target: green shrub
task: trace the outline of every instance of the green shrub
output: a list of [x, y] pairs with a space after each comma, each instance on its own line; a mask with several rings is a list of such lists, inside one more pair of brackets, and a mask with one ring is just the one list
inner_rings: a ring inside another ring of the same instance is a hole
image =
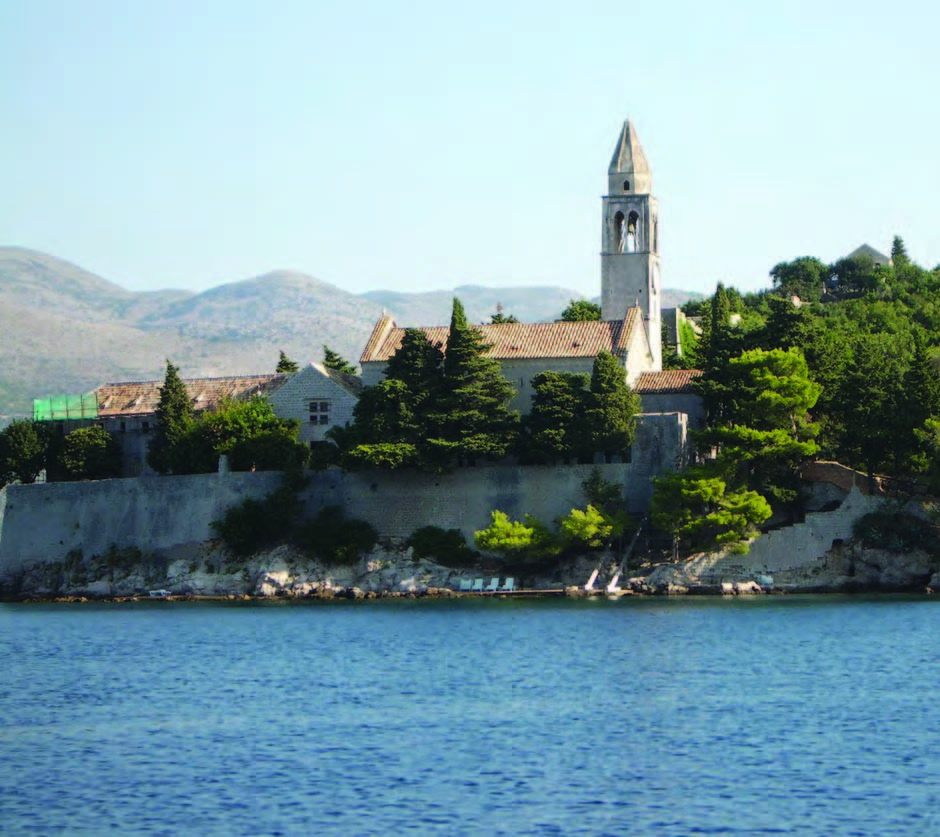
[[213, 521], [211, 527], [231, 550], [241, 556], [247, 556], [263, 548], [289, 539], [295, 518], [299, 510], [300, 502], [294, 489], [287, 482], [261, 500], [249, 498], [226, 510], [221, 520]]
[[884, 549], [892, 552], [903, 553], [919, 549], [931, 552], [937, 552], [937, 527], [929, 522], [908, 512], [876, 511], [867, 514], [857, 520], [853, 527], [853, 535], [867, 546]]
[[415, 558], [432, 559], [445, 566], [456, 568], [474, 566], [480, 555], [468, 546], [462, 532], [458, 529], [445, 529], [435, 526], [426, 526], [413, 531], [407, 542], [407, 546], [412, 547]]
[[491, 513], [491, 522], [489, 527], [475, 532], [474, 542], [481, 550], [502, 556], [505, 560], [529, 561], [559, 554], [560, 546], [545, 525], [530, 515], [525, 515], [524, 521], [513, 521], [503, 512], [494, 509]]
[[378, 539], [378, 534], [374, 527], [366, 521], [358, 519], [347, 519], [342, 509], [338, 506], [327, 506], [320, 510], [314, 518], [303, 522], [298, 528], [295, 537], [297, 543], [314, 557], [332, 564], [350, 565], [356, 563], [361, 555], [372, 550]]
[[106, 479], [120, 476], [122, 460], [121, 446], [115, 437], [100, 426], [95, 425], [74, 430], [65, 437], [59, 458], [59, 463], [66, 480], [93, 480]]

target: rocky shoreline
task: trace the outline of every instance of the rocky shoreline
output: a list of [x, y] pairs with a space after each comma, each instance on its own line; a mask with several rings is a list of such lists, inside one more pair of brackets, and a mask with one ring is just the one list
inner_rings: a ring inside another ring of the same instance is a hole
[[[29, 567], [13, 585], [7, 584], [1, 597], [7, 601], [81, 603], [87, 602], [244, 601], [282, 599], [322, 601], [426, 598], [644, 596], [742, 596], [805, 593], [940, 592], [940, 568], [936, 556], [922, 551], [898, 553], [850, 542], [837, 544], [822, 556], [795, 561], [786, 568], [773, 568], [742, 555], [721, 552], [696, 555], [684, 561], [634, 567], [613, 592], [606, 587], [616, 563], [613, 555], [586, 554], [547, 571], [529, 572], [484, 562], [472, 567], [455, 568], [414, 556], [410, 550], [392, 547], [379, 549], [350, 566], [330, 566], [309, 558], [291, 546], [282, 546], [243, 560], [232, 556], [217, 541], [146, 557], [135, 550]], [[505, 577], [516, 575], [517, 591], [469, 592], [457, 590], [462, 579]], [[593, 590], [585, 590], [585, 584], [595, 568], [603, 569]], [[169, 597], [149, 597], [150, 589], [167, 589]]]

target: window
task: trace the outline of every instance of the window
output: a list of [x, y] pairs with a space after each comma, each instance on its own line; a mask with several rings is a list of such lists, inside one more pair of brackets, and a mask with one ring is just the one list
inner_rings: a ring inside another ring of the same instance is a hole
[[630, 181], [628, 180], [624, 180], [623, 185], [623, 191], [625, 192], [629, 192], [630, 190]]
[[313, 424], [324, 425], [328, 425], [330, 422], [329, 414], [331, 405], [329, 401], [323, 401], [318, 400], [309, 402], [309, 422]]
[[121, 420], [123, 421], [120, 421], [120, 432], [122, 433], [126, 432], [126, 421]]
[[623, 213], [618, 211], [615, 215], [613, 221], [613, 252], [624, 252], [625, 230], [625, 221]]
[[149, 433], [150, 429], [150, 421], [142, 421], [141, 432], [145, 434]]

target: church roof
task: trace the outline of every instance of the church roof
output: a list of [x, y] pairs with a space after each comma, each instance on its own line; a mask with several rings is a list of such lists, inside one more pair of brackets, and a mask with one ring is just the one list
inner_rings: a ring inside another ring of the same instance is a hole
[[[290, 375], [267, 374], [259, 375], [182, 379], [195, 410], [200, 411], [213, 408], [222, 401], [228, 399], [242, 400], [257, 395], [268, 396], [289, 379]], [[163, 379], [146, 381], [105, 383], [94, 392], [97, 396], [99, 416], [103, 418], [125, 415], [144, 415], [154, 413], [160, 400], [159, 390], [163, 385]]]
[[352, 374], [343, 372], [329, 368], [320, 363], [311, 363], [310, 365], [321, 374], [330, 379], [350, 394], [356, 397], [360, 395], [363, 388], [362, 380], [359, 376]]
[[626, 120], [621, 131], [609, 168], [609, 174], [628, 175], [650, 177], [650, 170], [648, 162], [633, 125], [630, 120]]
[[667, 370], [656, 372], [645, 372], [641, 374], [635, 386], [635, 391], [640, 394], [690, 394], [695, 393], [691, 382], [703, 374], [701, 370]]
[[[486, 357], [499, 360], [557, 358], [592, 358], [602, 351], [608, 351], [615, 355], [625, 355], [632, 335], [641, 323], [640, 308], [631, 308], [623, 320], [609, 321], [487, 324], [472, 326], [491, 347], [484, 353]], [[378, 321], [360, 359], [361, 363], [388, 361], [401, 345], [405, 329], [397, 327], [386, 315]], [[445, 345], [449, 330], [448, 326], [421, 328], [432, 344]]]

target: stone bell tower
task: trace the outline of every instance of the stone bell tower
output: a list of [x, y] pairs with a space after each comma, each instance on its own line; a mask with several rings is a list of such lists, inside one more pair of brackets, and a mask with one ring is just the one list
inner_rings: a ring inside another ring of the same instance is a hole
[[648, 335], [655, 370], [661, 369], [661, 299], [659, 209], [657, 199], [651, 194], [652, 184], [650, 168], [632, 123], [628, 119], [624, 124], [608, 170], [608, 193], [603, 199], [601, 274], [601, 294], [602, 320], [622, 320], [629, 309], [637, 305], [642, 311], [644, 327]]

